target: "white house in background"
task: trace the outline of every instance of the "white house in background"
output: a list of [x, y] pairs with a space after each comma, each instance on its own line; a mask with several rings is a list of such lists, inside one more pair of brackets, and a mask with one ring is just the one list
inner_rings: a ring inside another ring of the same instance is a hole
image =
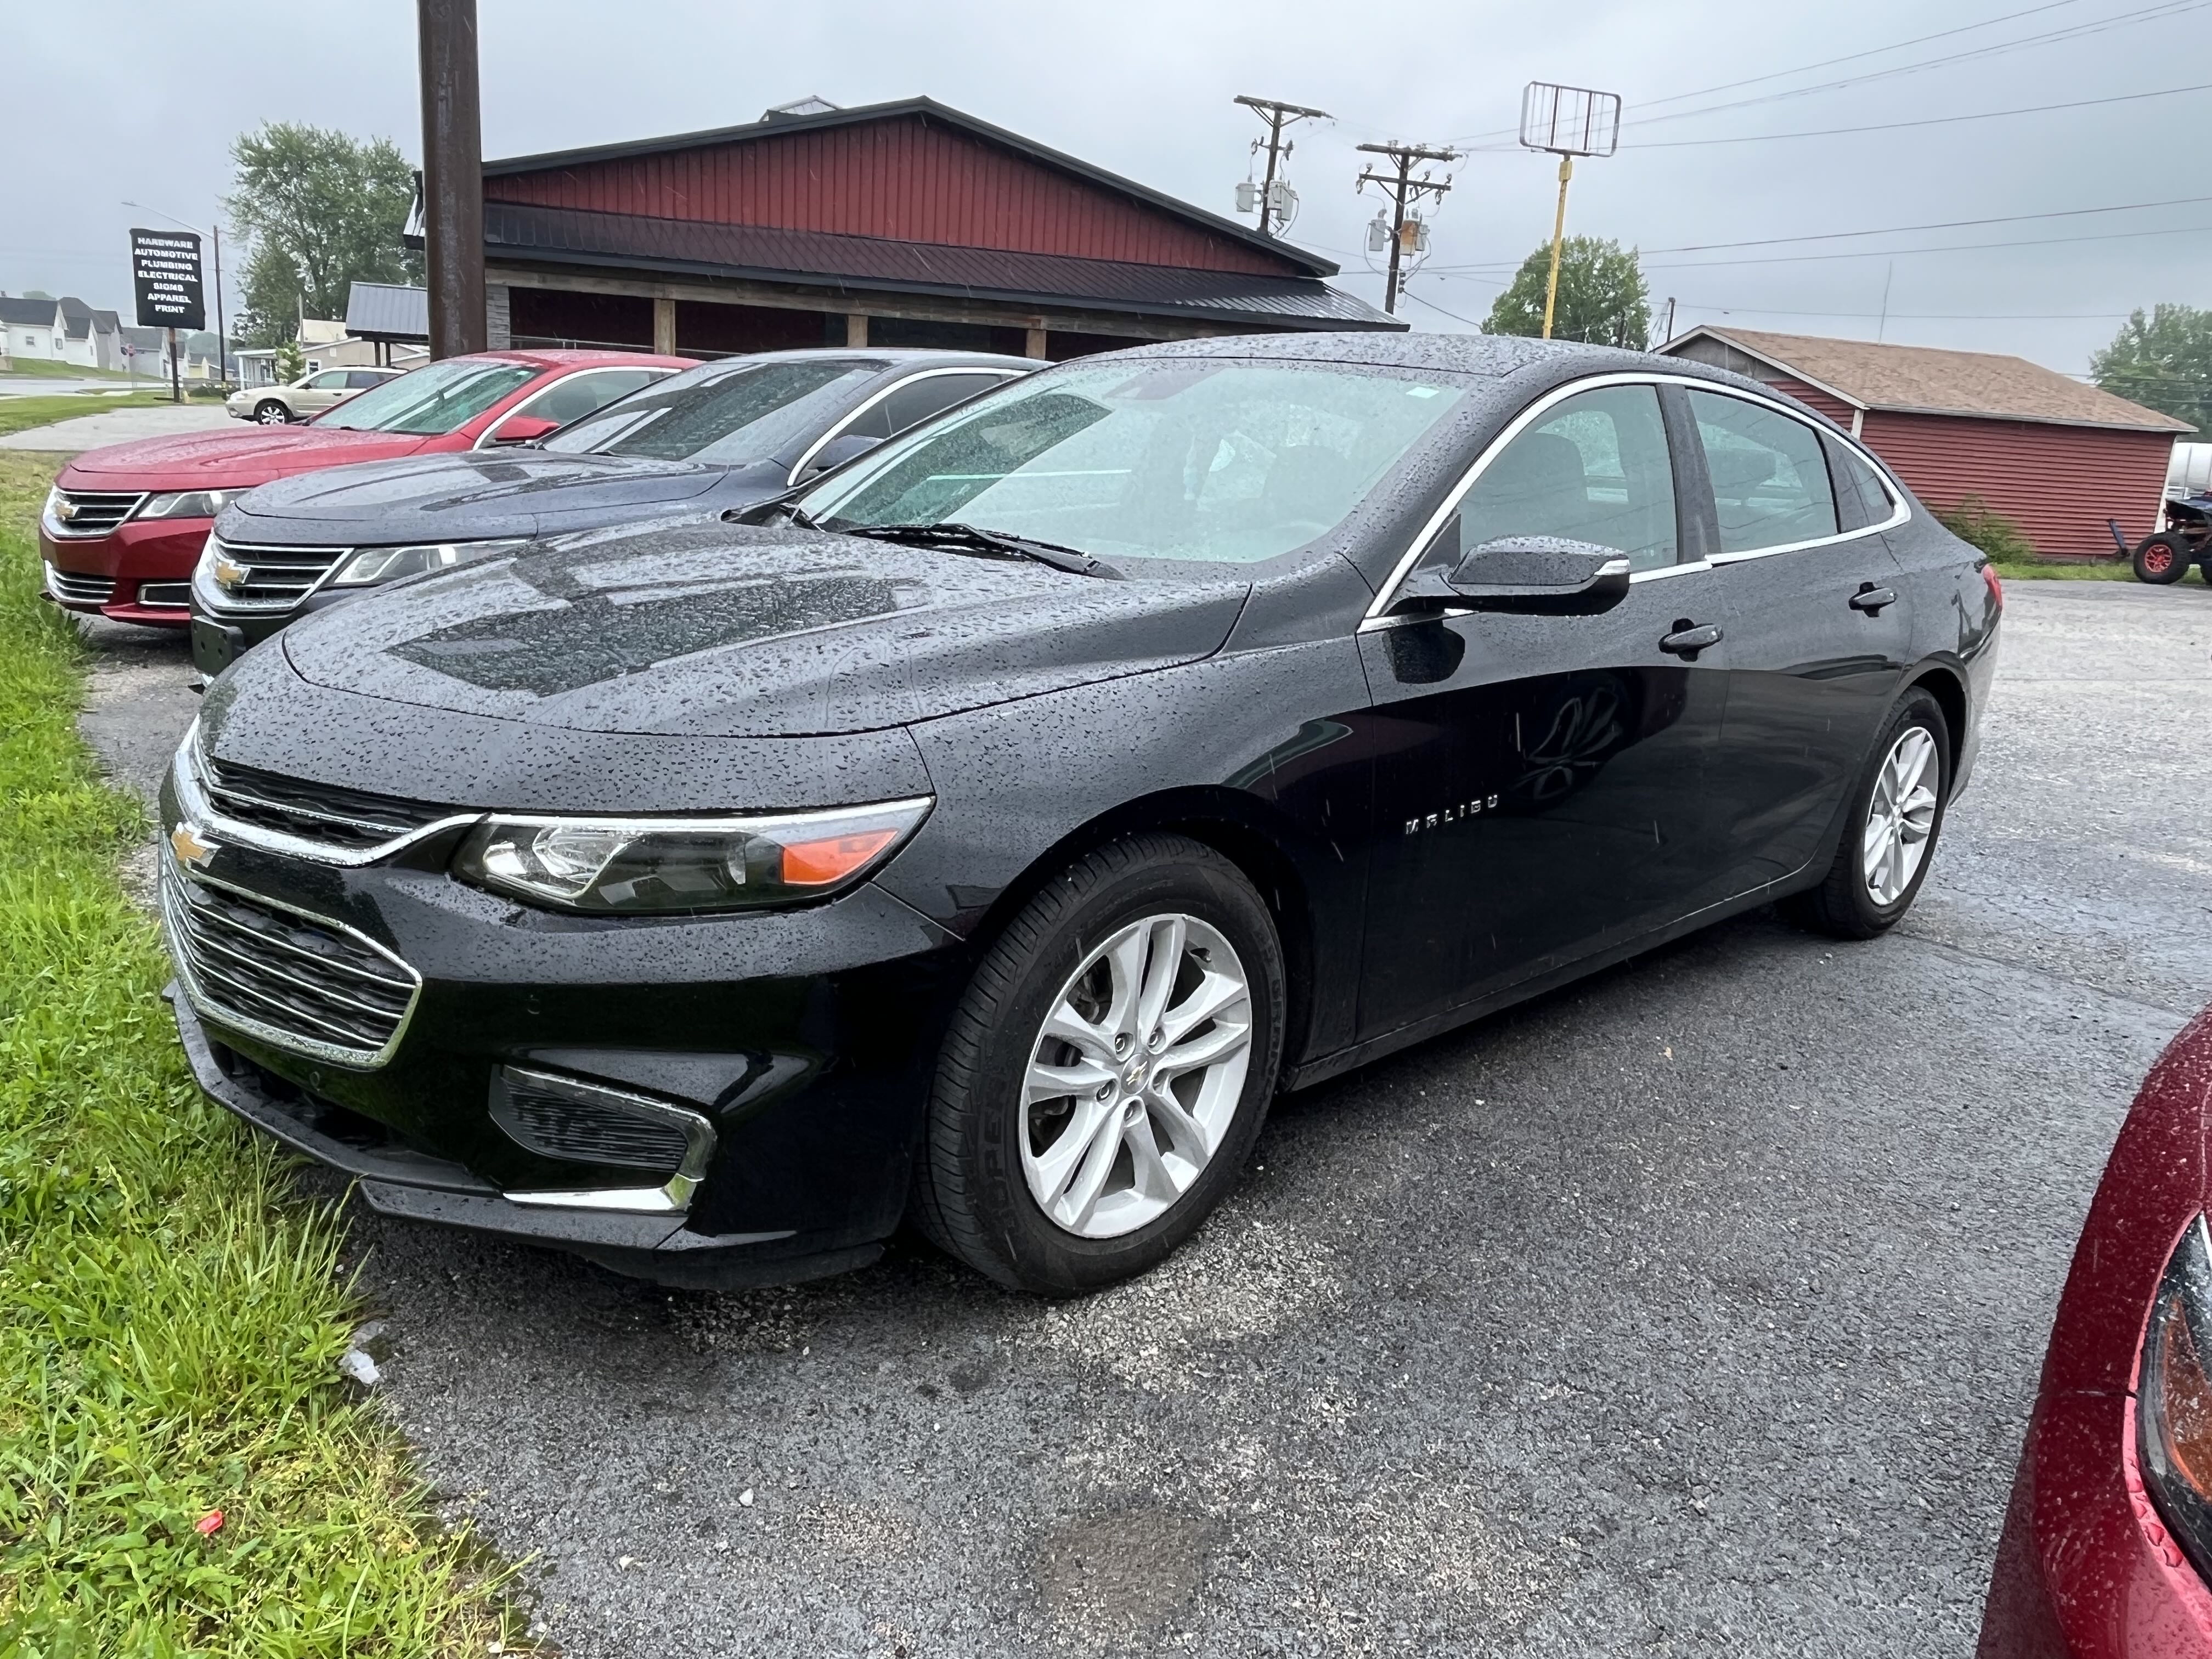
[[0, 297], [0, 328], [5, 328], [7, 354], [14, 357], [48, 361], [94, 368], [119, 369], [124, 367], [120, 320], [114, 311], [94, 309], [73, 295], [52, 301]]
[[[378, 367], [381, 360], [377, 343], [350, 334], [345, 323], [329, 319], [301, 319], [295, 337], [306, 363], [306, 373], [313, 374], [331, 367]], [[242, 385], [251, 386], [275, 384], [275, 347], [254, 347], [234, 352]], [[391, 355], [394, 366], [412, 367], [411, 360], [427, 357], [427, 350]]]

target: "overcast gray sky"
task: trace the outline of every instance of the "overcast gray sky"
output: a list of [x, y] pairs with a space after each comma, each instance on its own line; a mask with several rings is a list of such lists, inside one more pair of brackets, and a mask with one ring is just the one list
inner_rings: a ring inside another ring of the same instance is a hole
[[[851, 0], [770, 6], [711, 0], [480, 0], [486, 155], [498, 156], [730, 125], [809, 92], [848, 105], [924, 94], [1210, 209], [1228, 213], [1257, 121], [1230, 100], [1244, 92], [1329, 109], [1334, 124], [1302, 129], [1290, 174], [1304, 203], [1291, 239], [1339, 258], [1347, 288], [1379, 300], [1360, 234], [1377, 201], [1353, 194], [1362, 140], [1498, 141], [1516, 122], [1522, 84], [1538, 78], [1619, 90], [1629, 118], [1620, 155], [1581, 164], [1570, 203], [1569, 228], [1641, 246], [1655, 299], [1677, 298], [1680, 320], [1874, 338], [1887, 288], [1887, 339], [2019, 353], [2075, 374], [2133, 307], [2164, 300], [2211, 305], [2212, 201], [1963, 228], [1704, 252], [1660, 249], [2212, 197], [2200, 160], [2212, 90], [2014, 117], [1815, 137], [1764, 137], [2102, 99], [2212, 82], [2212, 0], [1952, 0], [1792, 5], [1784, 1], [1472, 0], [1415, 11], [1310, 0], [1133, 0], [1073, 8], [994, 0]], [[0, 122], [0, 290], [40, 288], [128, 310], [126, 228], [161, 221], [120, 205], [125, 198], [203, 223], [218, 213], [233, 136], [266, 119], [294, 119], [391, 137], [419, 157], [413, 5], [406, 0], [82, 0], [11, 9], [9, 88]], [[1555, 163], [1509, 147], [1461, 161], [1407, 313], [1418, 327], [1456, 330], [1482, 318], [1510, 264], [1549, 235]], [[1784, 99], [1767, 96], [2061, 31], [2070, 37]], [[1680, 95], [1869, 52], [1829, 68], [1687, 99]], [[1917, 254], [1896, 250], [1972, 243], [2039, 243]], [[1662, 122], [1649, 118], [1752, 99], [1765, 100]], [[1899, 52], [1875, 49], [1962, 28]]]

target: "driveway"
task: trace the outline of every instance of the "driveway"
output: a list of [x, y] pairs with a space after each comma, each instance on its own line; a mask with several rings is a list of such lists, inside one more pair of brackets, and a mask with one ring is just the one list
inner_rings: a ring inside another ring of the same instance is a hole
[[[1245, 1186], [1187, 1252], [1144, 1280], [1081, 1303], [1048, 1305], [1001, 1293], [918, 1248], [848, 1278], [781, 1291], [722, 1295], [655, 1291], [550, 1255], [360, 1218], [365, 1285], [388, 1312], [386, 1395], [443, 1485], [530, 1573], [554, 1637], [571, 1656], [1060, 1653], [1920, 1656], [1967, 1653], [2053, 1304], [2086, 1204], [2136, 1081], [2163, 1042], [2212, 994], [2212, 848], [2203, 830], [2203, 778], [2212, 775], [2212, 592], [2055, 582], [2014, 585], [1983, 758], [1912, 920], [1887, 940], [1844, 946], [1754, 914], [1280, 1105]], [[86, 727], [120, 769], [144, 785], [191, 714], [179, 642], [138, 645], [99, 684]]]
[[0, 448], [70, 454], [143, 438], [222, 428], [234, 423], [221, 404], [185, 404], [106, 410], [1, 436]]

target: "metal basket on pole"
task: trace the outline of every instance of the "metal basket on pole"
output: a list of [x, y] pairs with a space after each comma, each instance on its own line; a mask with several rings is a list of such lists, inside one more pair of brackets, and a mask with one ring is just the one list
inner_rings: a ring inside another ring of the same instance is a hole
[[1519, 141], [1523, 147], [1559, 155], [1559, 189], [1542, 331], [1544, 339], [1552, 337], [1563, 247], [1565, 204], [1576, 156], [1609, 156], [1616, 151], [1622, 100], [1618, 94], [1534, 81], [1525, 87]]

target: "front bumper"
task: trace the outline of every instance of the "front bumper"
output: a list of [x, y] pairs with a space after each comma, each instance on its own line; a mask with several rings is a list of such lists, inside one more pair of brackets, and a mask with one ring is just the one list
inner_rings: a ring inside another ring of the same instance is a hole
[[40, 553], [46, 565], [66, 581], [49, 576], [45, 592], [50, 601], [70, 611], [146, 626], [183, 628], [189, 623], [189, 580], [214, 521], [206, 518], [127, 521], [104, 537], [55, 538], [40, 527]]
[[[380, 864], [340, 869], [241, 845], [221, 845], [202, 860], [211, 880], [372, 940], [422, 975], [422, 987], [389, 1053], [372, 1064], [345, 1063], [238, 1019], [182, 973], [174, 1001], [181, 1037], [201, 1087], [222, 1105], [300, 1152], [359, 1178], [363, 1198], [378, 1211], [535, 1241], [590, 1255], [619, 1270], [672, 1284], [785, 1282], [862, 1264], [901, 1218], [940, 1034], [963, 975], [959, 942], [872, 884], [808, 910], [612, 923], [532, 910], [453, 880], [444, 867], [465, 826], [435, 835]], [[637, 1172], [549, 1155], [516, 1139], [495, 1115], [495, 1083], [520, 1066], [705, 1116], [714, 1128], [714, 1156], [681, 1206], [648, 1214], [620, 1196], [640, 1185]], [[164, 793], [164, 824], [179, 824], [173, 777]], [[167, 879], [192, 879], [172, 860]]]

